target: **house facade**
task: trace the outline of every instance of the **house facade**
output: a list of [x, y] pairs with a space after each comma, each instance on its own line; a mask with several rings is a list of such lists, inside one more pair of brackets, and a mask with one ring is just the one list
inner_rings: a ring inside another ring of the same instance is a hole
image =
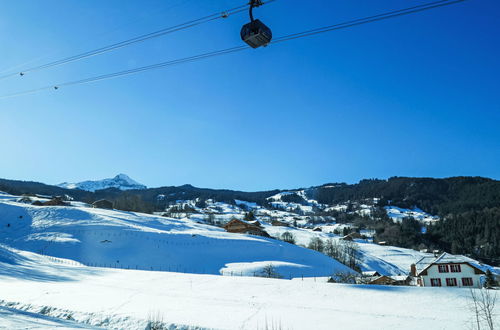
[[444, 253], [436, 258], [432, 257], [424, 257], [411, 267], [411, 273], [416, 279], [417, 286], [430, 287], [455, 287], [478, 288], [482, 286], [482, 278], [486, 273], [479, 264], [473, 260], [463, 256], [452, 255], [447, 253]]

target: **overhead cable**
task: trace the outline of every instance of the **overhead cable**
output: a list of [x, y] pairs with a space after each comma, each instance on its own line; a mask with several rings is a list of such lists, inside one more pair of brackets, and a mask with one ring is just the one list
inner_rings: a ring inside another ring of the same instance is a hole
[[[319, 34], [341, 29], [349, 28], [355, 26], [370, 23], [387, 19], [420, 12], [436, 8], [450, 5], [466, 1], [467, 0], [440, 0], [421, 5], [371, 16], [313, 29], [287, 35], [277, 38], [269, 44], [272, 45], [296, 39], [308, 37]], [[67, 86], [89, 83], [102, 80], [109, 79], [155, 69], [186, 63], [237, 52], [242, 50], [253, 49], [245, 45], [220, 50], [201, 54], [141, 67], [87, 78], [39, 88], [22, 92], [1, 96], [0, 99], [24, 95], [38, 92], [43, 90], [56, 89]]]

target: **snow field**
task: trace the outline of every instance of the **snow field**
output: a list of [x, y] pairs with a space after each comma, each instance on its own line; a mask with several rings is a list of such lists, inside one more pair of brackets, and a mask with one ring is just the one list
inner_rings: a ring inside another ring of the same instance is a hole
[[[40, 313], [44, 306], [47, 314], [58, 317], [66, 317], [70, 314], [72, 319], [88, 326], [103, 326], [116, 329], [144, 329], [150, 314], [156, 313], [162, 316], [165, 323], [175, 329], [264, 329], [267, 323], [281, 324], [283, 329], [391, 329], [461, 329], [470, 324], [472, 315], [468, 312], [467, 289], [398, 287], [331, 284], [297, 279], [292, 281], [249, 277], [230, 277], [145, 271], [93, 268], [52, 264], [36, 266], [38, 256], [24, 252], [24, 256], [38, 272], [48, 272], [51, 267], [60, 279], [32, 280], [3, 273], [0, 277], [1, 307], [10, 302], [10, 306], [27, 312]], [[8, 321], [1, 319], [0, 328]]]

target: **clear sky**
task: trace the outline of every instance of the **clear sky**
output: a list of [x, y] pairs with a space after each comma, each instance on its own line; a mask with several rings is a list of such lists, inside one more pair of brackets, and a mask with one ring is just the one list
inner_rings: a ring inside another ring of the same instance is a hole
[[[355, 182], [364, 178], [386, 178], [392, 176], [432, 176], [476, 175], [500, 179], [500, 3], [496, 0], [470, 0], [456, 5], [268, 47], [95, 83], [0, 100], [0, 177], [44, 182], [52, 184], [104, 178], [124, 173], [149, 186], [191, 184], [204, 187], [256, 190], [310, 186], [330, 182]], [[72, 55], [243, 4], [245, 0], [45, 0], [0, 1], [0, 71], [8, 72]], [[152, 40], [76, 63], [0, 81], [0, 95], [116, 71], [240, 45], [239, 29], [249, 19], [245, 13]], [[255, 16], [265, 22], [277, 36], [423, 3], [418, 0], [314, 0], [310, 1], [279, 0], [255, 11]]]

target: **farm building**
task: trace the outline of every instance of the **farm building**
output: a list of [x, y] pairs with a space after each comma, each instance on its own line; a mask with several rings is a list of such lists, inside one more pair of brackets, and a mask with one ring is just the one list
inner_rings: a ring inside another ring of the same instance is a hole
[[262, 229], [262, 225], [257, 221], [247, 221], [238, 219], [234, 219], [230, 221], [225, 225], [224, 224], [224, 228], [227, 232], [236, 233], [241, 233], [255, 235], [259, 236], [270, 237], [266, 231]]

